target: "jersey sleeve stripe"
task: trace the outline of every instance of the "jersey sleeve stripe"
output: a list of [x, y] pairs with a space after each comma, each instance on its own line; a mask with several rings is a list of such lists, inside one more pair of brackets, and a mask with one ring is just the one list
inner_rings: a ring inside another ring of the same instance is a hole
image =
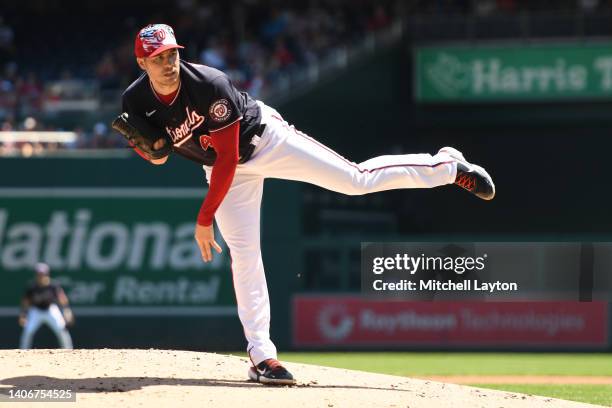
[[235, 120], [228, 124], [220, 128], [212, 130], [209, 130], [209, 133], [221, 131], [222, 130], [229, 127], [234, 124], [238, 121], [242, 120], [243, 117], [241, 116]]

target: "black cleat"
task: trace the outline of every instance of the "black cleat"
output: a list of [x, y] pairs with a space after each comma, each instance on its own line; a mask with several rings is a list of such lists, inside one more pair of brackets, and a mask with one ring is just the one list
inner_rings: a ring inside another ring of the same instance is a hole
[[484, 200], [490, 200], [494, 198], [495, 194], [495, 186], [491, 177], [482, 167], [469, 163], [464, 157], [462, 153], [451, 147], [443, 147], [439, 152], [445, 153], [457, 161], [457, 175], [454, 183]]
[[296, 381], [288, 370], [284, 368], [278, 360], [274, 359], [268, 359], [258, 364], [256, 368], [253, 366], [249, 368], [248, 376], [250, 380], [264, 384], [271, 385], [295, 385]]

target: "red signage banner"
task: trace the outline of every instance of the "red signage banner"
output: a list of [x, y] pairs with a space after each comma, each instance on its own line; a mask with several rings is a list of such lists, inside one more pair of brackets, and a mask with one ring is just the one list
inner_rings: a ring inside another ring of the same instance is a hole
[[523, 348], [536, 347], [557, 348], [570, 347], [600, 348], [608, 346], [608, 304], [604, 302], [421, 302], [373, 300], [357, 296], [316, 296], [296, 295], [293, 300], [293, 342], [296, 347], [378, 347], [382, 346], [465, 347], [502, 347]]

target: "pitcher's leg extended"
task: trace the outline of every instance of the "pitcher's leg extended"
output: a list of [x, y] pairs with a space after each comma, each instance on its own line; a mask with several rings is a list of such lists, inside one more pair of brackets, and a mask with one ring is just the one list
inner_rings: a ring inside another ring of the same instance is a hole
[[469, 164], [458, 150], [450, 148], [442, 148], [436, 155], [422, 154], [388, 155], [376, 157], [357, 164], [349, 161], [321, 143], [290, 126], [279, 118], [271, 118], [270, 122], [269, 135], [274, 141], [268, 149], [269, 153], [254, 159], [262, 162], [267, 177], [295, 180], [311, 183], [338, 192], [351, 195], [358, 195], [393, 189], [428, 188], [455, 183], [460, 175], [462, 180], [469, 178], [472, 184], [465, 183], [460, 185], [482, 198], [489, 199], [494, 195], [494, 188], [491, 178], [482, 168]]
[[290, 126], [285, 122], [272, 122], [270, 131], [275, 133], [271, 136], [278, 141], [271, 154], [263, 156], [270, 162], [266, 163], [266, 176], [271, 177], [305, 181], [338, 192], [351, 195], [357, 195], [386, 190], [408, 188], [426, 188], [453, 183], [456, 175], [456, 162], [447, 153], [434, 156], [423, 154], [391, 155], [376, 157], [358, 164], [349, 161], [321, 143]]

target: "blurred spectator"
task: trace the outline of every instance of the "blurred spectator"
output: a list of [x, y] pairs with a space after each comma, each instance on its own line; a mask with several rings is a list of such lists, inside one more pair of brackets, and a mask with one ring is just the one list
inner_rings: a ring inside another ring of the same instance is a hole
[[273, 44], [276, 38], [282, 35], [285, 31], [287, 27], [288, 17], [287, 12], [281, 11], [276, 8], [272, 8], [270, 11], [270, 16], [268, 20], [262, 24], [261, 29], [261, 36], [263, 41], [269, 45]]
[[280, 37], [276, 39], [276, 42], [273, 55], [273, 57], [277, 63], [277, 67], [282, 70], [286, 70], [292, 66], [294, 62], [294, 57], [287, 45], [286, 38]]
[[23, 125], [23, 130], [28, 131], [33, 131], [37, 130], [38, 124], [38, 122], [32, 117], [28, 117], [24, 120]]
[[15, 90], [15, 87], [12, 81], [8, 79], [0, 79], [0, 118], [6, 118], [14, 114], [17, 102], [17, 94]]
[[225, 70], [227, 65], [226, 64], [224, 53], [220, 46], [215, 38], [211, 38], [208, 42], [207, 48], [203, 49], [200, 55], [200, 60], [202, 64], [207, 65], [220, 70]]
[[14, 127], [12, 117], [7, 117], [2, 123], [0, 127], [0, 131], [10, 131], [14, 130]]
[[497, 8], [497, 0], [476, 0], [474, 6], [474, 10], [476, 15], [480, 16], [484, 16], [492, 14]]
[[579, 5], [582, 11], [589, 13], [593, 12], [598, 8], [599, 4], [599, 0], [579, 0]]
[[374, 10], [373, 14], [370, 18], [368, 22], [368, 31], [376, 31], [384, 28], [388, 26], [391, 22], [391, 20], [387, 14], [387, 12], [383, 6], [377, 5]]
[[14, 52], [14, 32], [12, 28], [4, 22], [4, 18], [0, 15], [0, 61], [6, 61], [10, 59]]
[[93, 130], [93, 134], [91, 143], [91, 147], [98, 148], [104, 148], [112, 146], [112, 142], [108, 136], [107, 138], [107, 127], [103, 122], [99, 122], [94, 125]]
[[103, 89], [114, 89], [120, 86], [121, 84], [115, 63], [115, 59], [111, 52], [106, 52], [103, 56], [101, 60], [97, 65], [95, 70], [96, 76], [100, 82], [100, 87]]
[[74, 142], [64, 144], [63, 147], [70, 150], [80, 148], [86, 148], [87, 144], [86, 135], [82, 127], [78, 127], [74, 129], [75, 135], [76, 133], [76, 138]]
[[515, 11], [517, 7], [516, 0], [497, 0], [497, 8], [501, 11], [506, 13]]
[[18, 97], [18, 103], [20, 104], [21, 114], [24, 115], [30, 115], [39, 113], [42, 107], [42, 102], [43, 90], [36, 76], [32, 71], [28, 75], [26, 80], [18, 79], [16, 85], [16, 90]]

